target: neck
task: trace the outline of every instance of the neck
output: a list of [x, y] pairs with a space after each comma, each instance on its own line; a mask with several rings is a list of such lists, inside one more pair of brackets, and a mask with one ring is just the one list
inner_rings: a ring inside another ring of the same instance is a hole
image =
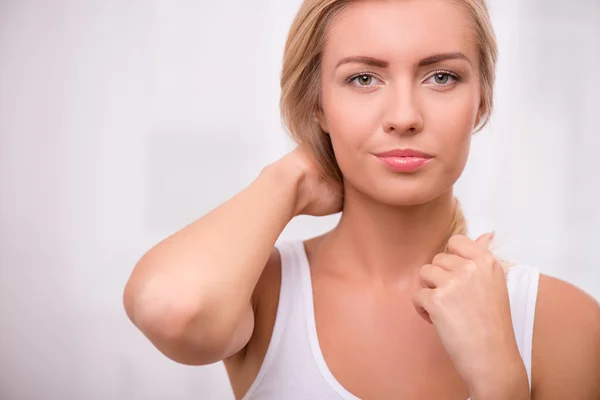
[[344, 274], [356, 275], [363, 279], [380, 280], [385, 282], [407, 277], [412, 278], [422, 265], [429, 263], [436, 254], [444, 250], [449, 236], [455, 206], [452, 188], [431, 202], [412, 206], [393, 206], [382, 204], [358, 192], [348, 185], [344, 203], [344, 210], [338, 226], [325, 238], [337, 260], [335, 264], [344, 266]]

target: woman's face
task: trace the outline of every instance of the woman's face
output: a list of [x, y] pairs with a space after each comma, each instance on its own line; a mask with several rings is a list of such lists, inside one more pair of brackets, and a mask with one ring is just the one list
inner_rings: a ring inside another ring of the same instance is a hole
[[321, 126], [330, 135], [338, 164], [344, 176], [347, 193], [354, 189], [384, 203], [398, 205], [423, 204], [448, 191], [462, 173], [468, 157], [471, 135], [480, 115], [480, 85], [478, 52], [470, 19], [466, 11], [448, 0], [405, 0], [401, 1], [354, 1], [331, 22], [322, 61], [322, 111], [317, 113]]

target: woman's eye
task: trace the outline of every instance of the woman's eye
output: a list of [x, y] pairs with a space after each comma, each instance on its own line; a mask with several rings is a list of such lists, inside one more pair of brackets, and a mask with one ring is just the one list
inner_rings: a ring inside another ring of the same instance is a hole
[[435, 84], [438, 85], [443, 86], [447, 85], [456, 81], [458, 81], [458, 77], [448, 72], [439, 72], [432, 75], [430, 79], [433, 79]]
[[447, 74], [443, 74], [443, 73], [441, 74], [436, 74], [434, 77], [436, 83], [441, 84], [445, 84], [447, 83], [449, 79], [449, 75]]
[[373, 86], [372, 84], [375, 83], [376, 78], [373, 75], [369, 74], [360, 74], [352, 77], [348, 80], [349, 82], [354, 83], [358, 86], [366, 87]]

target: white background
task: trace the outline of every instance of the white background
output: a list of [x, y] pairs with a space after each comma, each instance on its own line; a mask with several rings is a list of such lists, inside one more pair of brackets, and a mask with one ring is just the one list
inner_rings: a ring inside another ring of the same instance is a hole
[[[127, 320], [122, 305], [122, 289], [137, 259], [156, 242], [215, 207], [248, 184], [264, 166], [294, 147], [281, 128], [278, 110], [280, 65], [286, 34], [300, 0], [126, 0], [0, 0], [0, 399], [37, 399], [232, 399], [222, 365], [186, 367], [164, 358]], [[496, 111], [490, 127], [476, 135], [469, 164], [457, 187], [474, 235], [495, 228], [502, 246], [500, 253], [573, 283], [600, 299], [600, 278], [597, 249], [600, 244], [600, 163], [597, 153], [600, 146], [600, 0], [491, 0], [491, 9], [500, 44]], [[295, 219], [284, 232], [283, 238], [307, 237], [331, 228], [337, 218], [306, 218]]]

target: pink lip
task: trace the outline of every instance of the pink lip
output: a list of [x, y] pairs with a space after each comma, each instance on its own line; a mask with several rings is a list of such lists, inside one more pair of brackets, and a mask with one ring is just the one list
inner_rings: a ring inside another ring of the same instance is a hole
[[426, 153], [411, 149], [397, 149], [377, 154], [376, 155], [386, 166], [398, 172], [412, 172], [417, 170], [422, 167], [433, 159], [433, 156]]

